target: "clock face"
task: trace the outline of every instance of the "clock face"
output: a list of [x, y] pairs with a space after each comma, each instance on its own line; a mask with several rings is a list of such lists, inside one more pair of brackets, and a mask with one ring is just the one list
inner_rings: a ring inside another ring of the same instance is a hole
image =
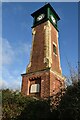
[[52, 20], [55, 25], [56, 23], [56, 22], [55, 18], [51, 15], [51, 20]]
[[42, 20], [45, 16], [45, 14], [41, 14], [37, 17], [37, 21], [38, 21]]

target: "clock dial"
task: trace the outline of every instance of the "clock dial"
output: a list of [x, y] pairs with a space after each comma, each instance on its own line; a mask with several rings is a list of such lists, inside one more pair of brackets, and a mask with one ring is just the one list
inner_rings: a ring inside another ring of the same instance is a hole
[[42, 20], [45, 16], [45, 14], [41, 14], [37, 17], [37, 21], [38, 21]]
[[51, 15], [51, 18], [54, 24], [56, 24], [56, 22], [55, 18]]

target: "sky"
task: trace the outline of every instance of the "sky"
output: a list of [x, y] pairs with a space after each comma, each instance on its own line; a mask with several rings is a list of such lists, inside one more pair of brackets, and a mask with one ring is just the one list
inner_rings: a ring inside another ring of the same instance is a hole
[[[8, 3], [10, 2], [5, 2], [3, 3], [2, 4], [2, 36], [0, 36], [0, 39], [2, 39], [2, 87], [4, 88], [17, 89], [21, 89], [21, 83], [22, 77], [21, 79], [21, 74], [26, 72], [26, 68], [29, 62], [31, 46], [32, 44], [32, 31], [33, 19], [30, 14], [42, 7], [46, 3], [42, 2], [20, 2], [16, 2]], [[68, 63], [69, 62], [72, 67], [73, 65], [73, 67], [75, 70], [78, 62], [78, 3], [74, 2], [52, 2], [50, 3], [60, 17], [62, 19], [58, 22], [59, 36], [59, 43], [60, 55], [62, 71], [63, 75], [68, 76], [70, 75], [70, 71]], [[0, 87], [1, 89], [1, 85], [0, 83]], [[1, 80], [1, 75], [0, 78]]]

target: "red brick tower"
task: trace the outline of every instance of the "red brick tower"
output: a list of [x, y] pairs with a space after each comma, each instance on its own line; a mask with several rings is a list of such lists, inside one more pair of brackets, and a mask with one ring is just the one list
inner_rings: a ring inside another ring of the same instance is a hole
[[38, 10], [31, 14], [31, 15], [34, 19], [32, 30], [32, 46], [30, 58], [30, 62], [28, 66], [27, 65], [26, 73], [24, 74], [22, 74], [22, 86], [21, 91], [23, 95], [27, 95], [39, 97], [44, 98], [48, 98], [46, 97], [52, 96], [60, 90], [64, 85], [64, 78], [62, 75], [62, 73], [60, 63], [59, 47], [58, 40], [58, 30], [57, 23], [60, 19], [59, 17], [50, 4], [48, 3]]

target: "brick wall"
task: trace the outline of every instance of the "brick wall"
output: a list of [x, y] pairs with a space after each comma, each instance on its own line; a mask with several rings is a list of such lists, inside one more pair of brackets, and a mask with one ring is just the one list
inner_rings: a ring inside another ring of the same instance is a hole
[[52, 96], [59, 92], [61, 89], [65, 88], [64, 79], [63, 77], [56, 74], [52, 72], [50, 72], [50, 96]]
[[[33, 47], [31, 55], [31, 62], [30, 60], [31, 64], [30, 65], [27, 73], [22, 75], [22, 87], [21, 91], [23, 95], [28, 95], [40, 97], [45, 98], [53, 95], [57, 93], [58, 92], [59, 92], [61, 85], [62, 87], [64, 82], [63, 80], [61, 72], [60, 61], [59, 51], [58, 44], [58, 32], [50, 22], [47, 22], [43, 23], [39, 25], [34, 28], [35, 32], [33, 44]], [[40, 85], [40, 93], [30, 93], [30, 86], [35, 83], [39, 83]], [[47, 52], [49, 52], [48, 55], [49, 53], [48, 60], [49, 59], [52, 59], [49, 62], [52, 62], [50, 63], [51, 65], [51, 69], [50, 66], [47, 66], [48, 63], [46, 64], [44, 61], [44, 56], [46, 57], [44, 51], [45, 53], [45, 49], [48, 50]], [[56, 53], [58, 54], [54, 55], [53, 50], [53, 43], [57, 44], [56, 45]], [[45, 34], [46, 27], [50, 29], [49, 30], [48, 32], [47, 30], [48, 36], [46, 39]], [[45, 42], [47, 42], [47, 41], [44, 40], [48, 40], [48, 42], [46, 46], [47, 47], [49, 48], [47, 49], [45, 48]], [[50, 55], [50, 51], [51, 52], [51, 56]], [[48, 44], [49, 42], [49, 46]], [[50, 57], [52, 57], [50, 58], [49, 57]], [[51, 72], [52, 71], [54, 72]]]
[[[45, 70], [41, 71], [33, 73], [22, 75], [22, 86], [21, 93], [24, 95], [38, 96], [39, 97], [45, 98], [50, 96], [50, 76], [49, 78], [50, 74], [50, 71], [48, 70]], [[35, 93], [34, 95], [34, 93], [30, 94], [29, 90], [30, 92], [30, 86], [35, 83], [39, 83], [40, 85], [40, 93], [38, 94]]]
[[[46, 98], [50, 96], [52, 96], [58, 92], [59, 92], [62, 86], [64, 86], [63, 82], [64, 84], [64, 82], [63, 78], [61, 78], [56, 75], [52, 72], [51, 73], [50, 69], [46, 69], [48, 70], [45, 70], [33, 73], [22, 75], [23, 80], [22, 83], [22, 90], [21, 91], [23, 95], [38, 96], [36, 97]], [[37, 83], [38, 84], [39, 82], [40, 86], [40, 93], [30, 93], [30, 87], [32, 84], [36, 84]]]
[[[45, 27], [48, 23], [46, 22], [44, 23], [43, 23], [39, 25], [34, 28], [35, 32], [33, 44], [33, 49], [31, 55], [32, 56], [31, 59], [31, 65], [28, 71], [29, 72], [33, 72], [39, 70], [45, 69], [47, 66], [47, 65], [44, 61], [44, 55], [45, 57], [44, 49], [48, 49], [46, 48], [45, 47], [45, 32], [44, 25]], [[50, 50], [51, 48], [50, 52], [51, 51], [52, 64], [51, 66], [52, 70], [54, 70], [61, 74], [60, 58], [59, 54], [58, 41], [58, 32], [50, 22], [51, 34], [50, 33], [51, 38], [51, 41], [48, 42], [51, 42], [50, 46], [51, 44]], [[56, 50], [57, 54], [56, 56], [53, 52], [53, 43], [57, 44], [56, 45]]]
[[[59, 66], [60, 63], [58, 62], [60, 61], [59, 50], [58, 45], [59, 47], [58, 40], [58, 32], [51, 23], [51, 46], [52, 60], [52, 67], [51, 65], [52, 70], [53, 70], [61, 74], [60, 64]], [[57, 52], [56, 56], [53, 52], [53, 43], [57, 44], [56, 45], [56, 54]]]
[[44, 63], [44, 38], [45, 40], [44, 36], [45, 38], [44, 33], [44, 25], [46, 23], [44, 23], [42, 24], [41, 24], [35, 27], [35, 31], [36, 31], [34, 38], [33, 49], [32, 53], [31, 66], [28, 72], [32, 72], [37, 70], [41, 70], [45, 68], [46, 66]]

